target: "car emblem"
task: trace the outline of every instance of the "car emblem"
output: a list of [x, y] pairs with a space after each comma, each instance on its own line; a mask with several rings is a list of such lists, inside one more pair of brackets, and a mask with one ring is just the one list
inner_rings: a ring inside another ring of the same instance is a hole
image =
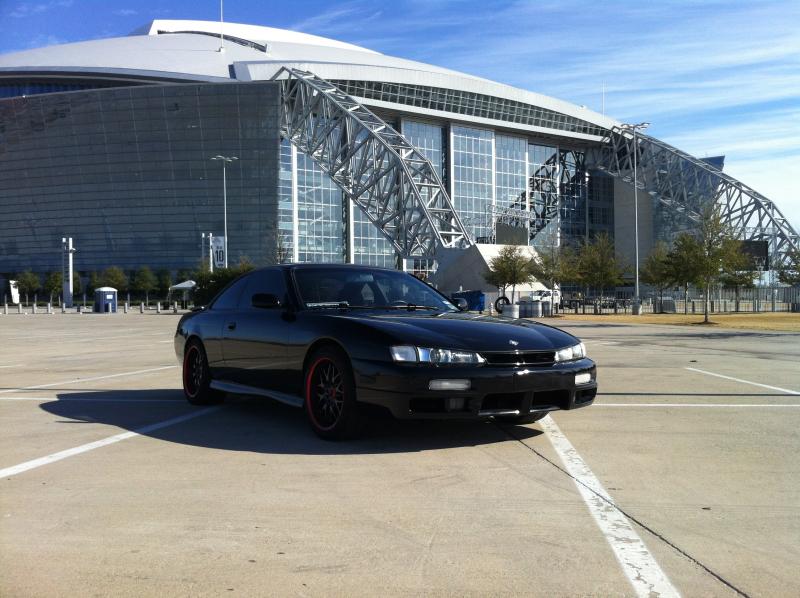
[[514, 345], [512, 346], [516, 346], [520, 343], [517, 341], [513, 340], [509, 340], [509, 344]]

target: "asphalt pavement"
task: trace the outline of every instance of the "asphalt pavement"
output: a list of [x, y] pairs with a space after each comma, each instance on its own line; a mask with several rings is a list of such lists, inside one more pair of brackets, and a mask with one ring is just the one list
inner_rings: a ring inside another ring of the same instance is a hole
[[583, 339], [599, 367], [600, 393], [594, 405], [525, 426], [503, 426], [490, 422], [397, 422], [387, 418], [374, 419], [363, 439], [333, 444], [314, 437], [300, 410], [257, 398], [234, 398], [217, 408], [194, 408], [183, 401], [172, 342], [177, 316], [170, 314], [60, 315], [0, 316], [0, 596], [290, 596], [638, 596], [800, 596], [800, 472], [795, 461], [800, 448], [800, 335], [681, 327], [557, 322]]

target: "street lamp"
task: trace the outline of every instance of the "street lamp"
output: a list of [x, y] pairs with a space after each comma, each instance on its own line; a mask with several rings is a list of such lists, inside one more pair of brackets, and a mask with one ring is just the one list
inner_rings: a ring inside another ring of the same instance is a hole
[[638, 185], [637, 166], [638, 146], [636, 138], [636, 134], [637, 130], [644, 130], [650, 125], [649, 121], [636, 124], [623, 124], [619, 127], [624, 131], [632, 132], [633, 137], [633, 174], [634, 196], [635, 237], [635, 284], [633, 310], [633, 315], [640, 315], [641, 311], [641, 304], [639, 282], [639, 238], [638, 215]]
[[213, 160], [218, 160], [222, 162], [223, 170], [223, 198], [224, 220], [224, 267], [228, 269], [228, 243], [227, 220], [227, 193], [226, 170], [227, 163], [230, 163], [239, 159], [234, 156], [227, 157], [227, 156], [218, 155], [210, 159]]

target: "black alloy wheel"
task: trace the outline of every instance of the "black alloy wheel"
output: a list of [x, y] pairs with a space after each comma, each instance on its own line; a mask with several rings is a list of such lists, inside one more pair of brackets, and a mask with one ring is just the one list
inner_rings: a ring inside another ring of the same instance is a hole
[[210, 389], [211, 378], [206, 355], [202, 343], [197, 340], [192, 340], [187, 345], [184, 352], [182, 379], [184, 394], [188, 402], [194, 405], [207, 405], [221, 402], [224, 393]]
[[355, 386], [351, 368], [346, 358], [341, 352], [331, 348], [326, 348], [314, 353], [310, 359], [305, 378], [305, 409], [312, 428], [316, 434], [325, 439], [336, 440], [351, 438], [357, 434], [360, 421], [355, 395]]

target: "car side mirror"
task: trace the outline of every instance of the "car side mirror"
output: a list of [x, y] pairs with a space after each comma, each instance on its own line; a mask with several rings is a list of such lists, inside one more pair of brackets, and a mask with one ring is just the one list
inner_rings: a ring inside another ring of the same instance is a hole
[[468, 309], [468, 303], [466, 299], [462, 298], [455, 298], [457, 299], [453, 299], [453, 301], [460, 312], [461, 311], [467, 311]]
[[252, 296], [252, 302], [251, 300], [252, 307], [262, 309], [271, 309], [280, 308], [282, 304], [281, 300], [276, 295], [267, 293], [257, 293]]

